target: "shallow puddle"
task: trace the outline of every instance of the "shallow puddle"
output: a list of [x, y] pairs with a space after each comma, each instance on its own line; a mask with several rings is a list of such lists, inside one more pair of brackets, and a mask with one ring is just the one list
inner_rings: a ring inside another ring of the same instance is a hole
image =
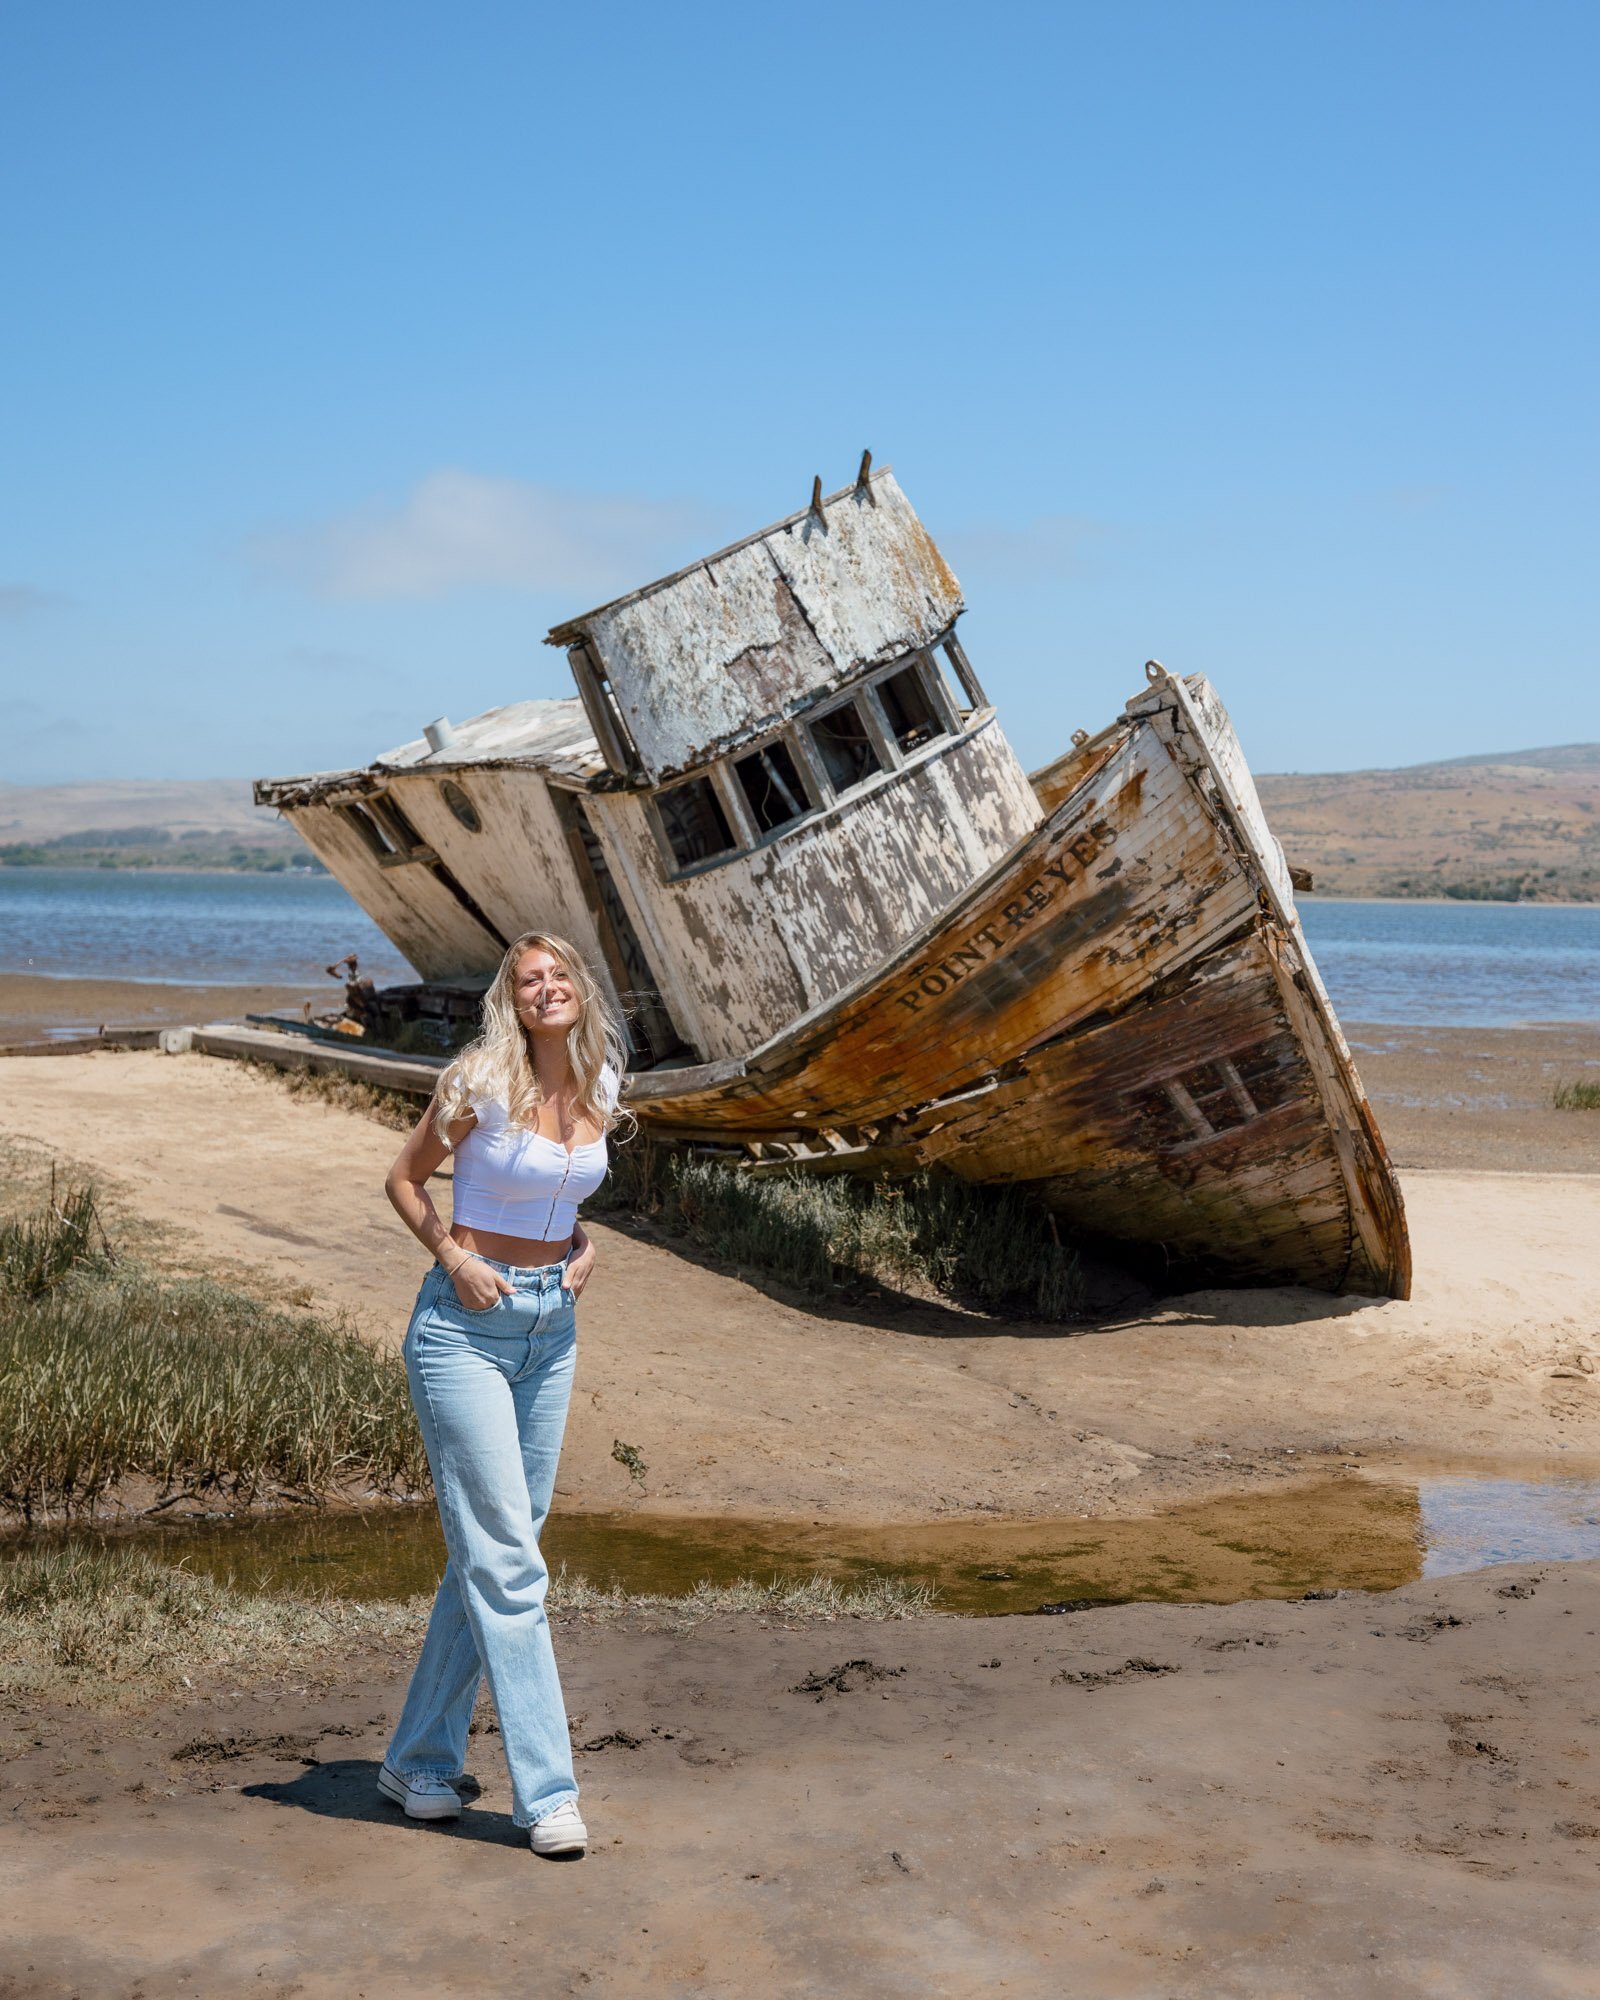
[[[1149, 1518], [1005, 1521], [980, 1518], [912, 1525], [797, 1523], [624, 1513], [562, 1515], [551, 1520], [544, 1541], [548, 1561], [601, 1586], [615, 1582], [632, 1593], [683, 1595], [697, 1583], [828, 1575], [845, 1582], [883, 1575], [937, 1586], [941, 1608], [962, 1613], [1032, 1612], [1047, 1604], [1094, 1602], [1229, 1602], [1343, 1588], [1378, 1590], [1499, 1561], [1600, 1556], [1600, 1479], [1572, 1477], [1544, 1480], [1427, 1476], [1402, 1482], [1349, 1476], [1178, 1505]], [[436, 1515], [430, 1505], [356, 1513], [309, 1511], [266, 1518], [177, 1522], [32, 1535], [26, 1545], [68, 1541], [137, 1546], [255, 1591], [323, 1590], [354, 1599], [402, 1598], [434, 1589], [444, 1560]]]
[[1600, 1481], [1578, 1477], [1539, 1481], [1522, 1479], [1437, 1477], [1422, 1481], [1419, 1488], [1424, 1544], [1423, 1575], [1433, 1577], [1513, 1561], [1539, 1560], [1554, 1561], [1600, 1558]]
[[[684, 1594], [698, 1582], [831, 1575], [844, 1583], [876, 1575], [935, 1584], [943, 1608], [967, 1613], [1030, 1611], [1057, 1601], [1212, 1601], [1294, 1596], [1315, 1588], [1390, 1588], [1420, 1574], [1419, 1512], [1415, 1490], [1341, 1478], [1295, 1489], [1184, 1504], [1147, 1519], [990, 1520], [907, 1525], [816, 1524], [614, 1513], [557, 1516], [545, 1531], [546, 1560], [603, 1586], [614, 1581], [633, 1593]], [[436, 1516], [430, 1506], [385, 1509], [363, 1514], [313, 1512], [244, 1521], [185, 1522], [54, 1535], [47, 1539], [138, 1545], [253, 1590], [325, 1589], [351, 1599], [393, 1598], [433, 1590], [444, 1559]]]

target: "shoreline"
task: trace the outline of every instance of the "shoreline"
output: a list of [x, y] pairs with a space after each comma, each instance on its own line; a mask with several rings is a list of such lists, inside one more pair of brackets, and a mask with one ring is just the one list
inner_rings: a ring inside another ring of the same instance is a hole
[[[336, 879], [328, 868], [293, 865], [245, 868], [196, 864], [176, 866], [155, 862], [106, 863], [86, 866], [56, 861], [19, 863], [0, 860], [0, 875], [24, 876], [46, 872], [92, 875], [114, 874], [246, 877], [263, 876]], [[1527, 907], [1545, 910], [1565, 907], [1576, 909], [1600, 908], [1600, 894], [1587, 897], [1493, 897], [1473, 895], [1375, 896], [1316, 890], [1297, 892], [1297, 904], [1314, 903], [1362, 904], [1401, 907], [1431, 907], [1448, 908], [1479, 905], [1497, 908]]]

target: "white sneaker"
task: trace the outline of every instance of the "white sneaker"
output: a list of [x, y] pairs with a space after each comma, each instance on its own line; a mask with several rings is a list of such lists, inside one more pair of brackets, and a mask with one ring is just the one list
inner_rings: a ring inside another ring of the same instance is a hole
[[441, 1820], [458, 1818], [462, 1810], [461, 1798], [446, 1780], [428, 1774], [405, 1779], [386, 1765], [381, 1768], [377, 1783], [378, 1792], [383, 1797], [403, 1807], [407, 1816], [421, 1820]]
[[565, 1801], [531, 1826], [529, 1830], [531, 1848], [536, 1853], [549, 1856], [584, 1852], [588, 1834], [574, 1801]]

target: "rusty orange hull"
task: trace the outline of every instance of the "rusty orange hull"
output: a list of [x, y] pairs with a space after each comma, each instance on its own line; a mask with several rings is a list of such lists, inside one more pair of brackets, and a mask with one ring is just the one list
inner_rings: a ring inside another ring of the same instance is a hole
[[643, 1123], [662, 1134], [743, 1142], [770, 1156], [867, 1174], [933, 1166], [975, 1181], [1028, 1183], [1074, 1228], [1177, 1269], [1239, 1281], [1303, 1283], [1330, 1291], [1407, 1296], [1411, 1262], [1401, 1194], [1347, 1046], [1302, 937], [1287, 873], [1223, 709], [1203, 680], [1180, 682], [1160, 673], [1113, 727], [1051, 773], [1046, 821], [915, 940], [851, 988], [737, 1060], [636, 1076], [629, 1099]]

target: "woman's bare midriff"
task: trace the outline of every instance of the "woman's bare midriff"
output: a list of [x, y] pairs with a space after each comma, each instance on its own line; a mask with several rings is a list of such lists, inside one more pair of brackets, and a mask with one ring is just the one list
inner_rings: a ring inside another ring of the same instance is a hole
[[502, 1263], [525, 1267], [533, 1267], [561, 1262], [572, 1247], [572, 1236], [562, 1240], [537, 1241], [463, 1225], [453, 1225], [449, 1232], [450, 1238], [465, 1250]]

